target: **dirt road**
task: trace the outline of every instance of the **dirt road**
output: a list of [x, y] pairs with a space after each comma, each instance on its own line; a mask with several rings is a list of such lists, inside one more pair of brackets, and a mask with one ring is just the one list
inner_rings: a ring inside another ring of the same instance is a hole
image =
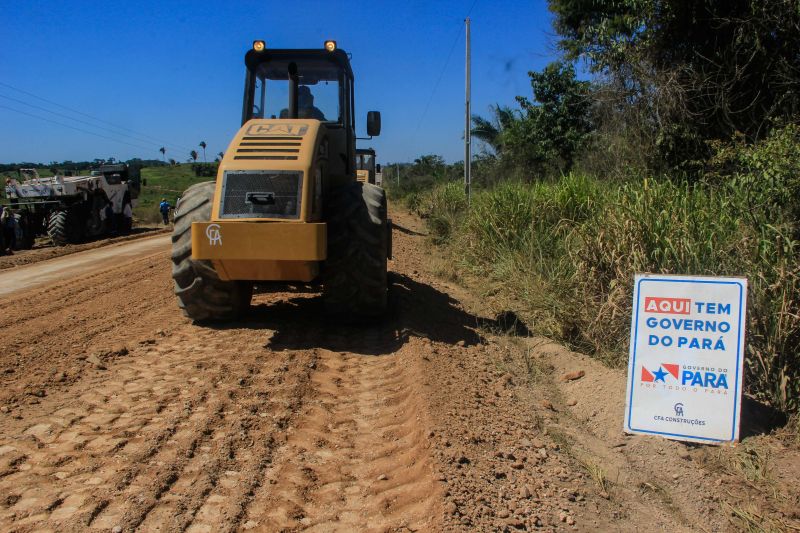
[[108, 269], [135, 259], [163, 253], [170, 245], [170, 235], [160, 235], [131, 241], [112, 244], [108, 246], [96, 248], [80, 253], [66, 255], [10, 270], [0, 277], [0, 296], [6, 295], [39, 286], [56, 285], [67, 279], [73, 279], [88, 271], [93, 272]]
[[110, 246], [119, 243], [123, 243], [151, 237], [157, 234], [168, 234], [170, 229], [160, 226], [144, 226], [134, 228], [132, 234], [103, 239], [99, 239], [84, 243], [59, 246], [53, 245], [49, 238], [43, 237], [38, 238], [32, 249], [16, 251], [13, 255], [0, 255], [0, 271], [73, 254]]
[[[391, 280], [392, 314], [384, 323], [363, 328], [337, 326], [324, 317], [316, 292], [258, 293], [250, 319], [219, 328], [194, 326], [178, 314], [172, 295], [168, 252], [162, 237], [95, 252], [108, 259], [89, 268], [82, 253], [69, 256], [78, 270], [67, 280], [27, 285], [0, 299], [0, 531], [295, 531], [690, 530], [723, 531], [738, 527], [736, 511], [761, 513], [757, 518], [776, 525], [797, 524], [798, 491], [787, 487], [780, 501], [767, 499], [758, 479], [742, 489], [726, 458], [734, 453], [621, 434], [622, 375], [540, 339], [531, 338], [509, 313], [495, 315], [489, 302], [433, 275], [421, 224], [406, 214], [397, 212]], [[781, 450], [779, 487], [797, 477], [797, 452], [787, 445]], [[0, 272], [0, 286], [24, 269], [49, 268], [43, 263]], [[560, 375], [581, 368], [587, 375], [578, 381], [561, 381]]]

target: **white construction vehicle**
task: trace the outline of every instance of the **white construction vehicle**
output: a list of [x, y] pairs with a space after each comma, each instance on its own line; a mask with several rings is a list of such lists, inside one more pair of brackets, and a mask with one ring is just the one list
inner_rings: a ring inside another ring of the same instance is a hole
[[11, 206], [20, 216], [20, 224], [24, 234], [20, 248], [31, 247], [36, 236], [47, 234], [55, 245], [83, 242], [91, 238], [108, 234], [123, 229], [123, 212], [127, 204], [135, 207], [141, 187], [139, 169], [130, 168], [127, 164], [103, 165], [89, 175], [79, 176], [67, 176], [57, 175], [47, 178], [40, 177], [35, 169], [19, 169], [19, 179], [6, 180], [5, 192]]

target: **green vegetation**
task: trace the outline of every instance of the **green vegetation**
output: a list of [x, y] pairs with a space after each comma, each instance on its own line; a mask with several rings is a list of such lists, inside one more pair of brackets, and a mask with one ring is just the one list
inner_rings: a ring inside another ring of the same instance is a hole
[[529, 72], [535, 104], [525, 97], [516, 97], [521, 109], [518, 120], [513, 120], [507, 125], [502, 138], [508, 161], [517, 166], [523, 166], [538, 173], [549, 170], [571, 171], [576, 156], [585, 143], [593, 127], [588, 115], [591, 104], [589, 83], [577, 80], [575, 70], [572, 65], [562, 62], [555, 62], [545, 67], [541, 73]]
[[425, 191], [405, 195], [406, 202], [427, 221], [433, 240], [448, 246], [462, 271], [484, 280], [486, 292], [504, 296], [535, 331], [565, 341], [574, 348], [595, 355], [617, 367], [626, 363], [634, 272], [745, 275], [750, 282], [746, 384], [750, 393], [787, 412], [798, 411], [800, 395], [800, 366], [796, 360], [800, 340], [800, 246], [797, 217], [800, 201], [800, 166], [796, 153], [800, 145], [800, 128], [788, 126], [761, 143], [736, 149], [722, 148], [713, 161], [727, 170], [729, 178], [720, 184], [714, 171], [701, 184], [653, 179], [606, 181], [580, 174], [569, 174], [560, 179], [528, 183], [512, 179], [476, 192], [468, 209], [461, 182], [442, 182]]
[[750, 143], [761, 139], [773, 128], [796, 120], [800, 106], [800, 74], [797, 69], [797, 59], [800, 55], [800, 9], [796, 0], [738, 0], [732, 3], [713, 0], [549, 0], [559, 44], [566, 60], [581, 60], [596, 76], [595, 117], [603, 117], [605, 141], [597, 146], [602, 149], [610, 140], [624, 138], [635, 142], [633, 146], [646, 156], [648, 166], [693, 174], [701, 170], [704, 160], [712, 153], [707, 141], [718, 140], [727, 142], [733, 135], [742, 134]]
[[[528, 327], [619, 367], [627, 361], [633, 275], [638, 272], [746, 276], [749, 281], [745, 387], [748, 393], [800, 419], [800, 98], [800, 72], [794, 66], [800, 50], [800, 10], [789, 0], [684, 3], [673, 0], [550, 0], [563, 57], [538, 73], [530, 72], [532, 97], [517, 97], [515, 108], [497, 103], [488, 118], [473, 116], [473, 135], [485, 145], [473, 164], [473, 196], [469, 207], [460, 180], [464, 163], [449, 165], [431, 155], [401, 167], [398, 187], [394, 166], [384, 168], [384, 179], [392, 194], [426, 219], [433, 241], [450, 249], [456, 276], [472, 277], [494, 298], [526, 320]], [[570, 64], [580, 58], [593, 76], [590, 82], [579, 81]]]
[[157, 223], [161, 221], [161, 216], [158, 210], [158, 206], [162, 198], [165, 198], [174, 206], [178, 197], [192, 184], [213, 179], [213, 177], [204, 176], [189, 164], [179, 164], [172, 166], [161, 166], [142, 168], [141, 175], [148, 185], [142, 187], [142, 191], [134, 215], [137, 221], [149, 223]]

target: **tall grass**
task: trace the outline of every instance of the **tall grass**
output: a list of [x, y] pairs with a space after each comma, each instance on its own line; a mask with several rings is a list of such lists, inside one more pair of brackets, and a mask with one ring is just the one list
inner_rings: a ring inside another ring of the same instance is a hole
[[746, 364], [746, 384], [748, 392], [787, 412], [800, 411], [800, 247], [796, 204], [800, 199], [790, 194], [798, 175], [780, 162], [796, 156], [789, 142], [783, 152], [768, 144], [755, 150], [768, 150], [774, 163], [765, 169], [750, 165], [740, 166], [726, 182], [691, 184], [649, 178], [620, 184], [572, 174], [554, 183], [504, 183], [475, 195], [468, 211], [459, 183], [440, 186], [419, 198], [418, 207], [428, 219], [433, 238], [455, 248], [460, 266], [482, 277], [490, 290], [507, 296], [534, 330], [563, 340], [576, 348], [620, 367], [627, 359], [633, 277], [636, 272], [744, 276], [749, 280]]
[[432, 230], [432, 234], [435, 242], [440, 244], [444, 242], [451, 236], [456, 222], [464, 211], [467, 205], [466, 197], [463, 189], [463, 185], [459, 182], [448, 182], [435, 187], [424, 194], [414, 193], [406, 197], [407, 204], [423, 218], [427, 220], [428, 225]]

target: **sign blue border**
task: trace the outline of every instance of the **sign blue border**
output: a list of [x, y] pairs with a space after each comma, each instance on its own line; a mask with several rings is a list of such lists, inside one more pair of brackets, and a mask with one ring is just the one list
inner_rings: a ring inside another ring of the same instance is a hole
[[[631, 350], [633, 360], [630, 366], [630, 393], [628, 401], [628, 407], [627, 428], [632, 431], [668, 436], [679, 437], [716, 442], [734, 442], [739, 412], [739, 379], [740, 363], [742, 348], [741, 344], [743, 328], [743, 307], [742, 302], [744, 288], [742, 282], [668, 278], [656, 278], [644, 277], [636, 285], [636, 296], [635, 327]], [[737, 342], [735, 390], [733, 395], [734, 409], [731, 431], [731, 438], [727, 441], [705, 437], [663, 432], [633, 428], [631, 424], [633, 405], [634, 383], [636, 375], [636, 355], [638, 340], [638, 331], [641, 293], [641, 284], [647, 281], [683, 283], [734, 285], [739, 286], [739, 309]]]

